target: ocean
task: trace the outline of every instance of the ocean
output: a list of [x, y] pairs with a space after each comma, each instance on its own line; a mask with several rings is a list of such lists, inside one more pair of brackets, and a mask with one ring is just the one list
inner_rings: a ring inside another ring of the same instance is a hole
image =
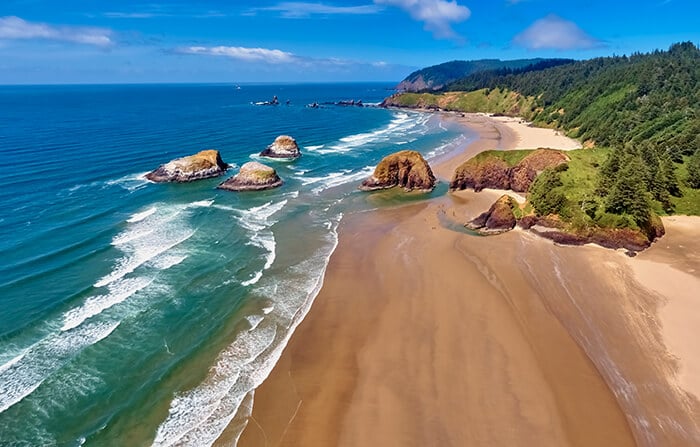
[[[0, 445], [156, 445], [211, 445], [224, 431], [235, 440], [252, 406], [255, 388], [265, 379], [320, 289], [326, 265], [336, 245], [342, 216], [425, 198], [393, 192], [363, 193], [356, 188], [383, 156], [401, 149], [416, 149], [432, 160], [475, 137], [455, 122], [437, 114], [324, 104], [352, 99], [375, 105], [391, 93], [389, 84], [258, 85], [193, 85], [0, 86], [0, 201]], [[275, 168], [286, 184], [272, 191], [239, 193], [217, 190], [216, 186], [283, 133], [295, 137], [304, 155], [294, 162], [259, 160]], [[184, 184], [153, 184], [142, 176], [169, 160], [211, 148], [217, 149], [232, 168], [225, 177]], [[279, 106], [255, 105], [279, 96]], [[305, 106], [314, 101], [323, 104], [318, 109]], [[432, 196], [445, 192], [443, 183]]]

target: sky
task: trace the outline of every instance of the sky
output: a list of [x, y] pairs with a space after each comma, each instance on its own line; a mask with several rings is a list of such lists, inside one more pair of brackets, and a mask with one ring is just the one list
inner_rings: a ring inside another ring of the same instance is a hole
[[166, 1], [148, 0], [0, 0], [0, 84], [129, 83], [231, 82], [236, 83], [374, 81], [398, 82], [414, 70], [452, 60], [564, 57], [578, 59], [666, 49], [676, 41], [700, 42], [700, 1], [694, 0], [350, 0], [275, 1], [233, 0]]

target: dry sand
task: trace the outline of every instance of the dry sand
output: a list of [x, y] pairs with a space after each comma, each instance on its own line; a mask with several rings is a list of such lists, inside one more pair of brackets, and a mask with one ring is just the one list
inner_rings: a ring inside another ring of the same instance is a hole
[[[492, 191], [476, 193], [465, 191], [415, 205], [351, 216], [342, 223], [339, 244], [330, 261], [322, 290], [267, 381], [256, 392], [253, 413], [238, 445], [245, 446], [700, 446], [700, 404], [692, 394], [697, 384], [697, 309], [698, 257], [700, 249], [698, 220], [667, 221], [668, 236], [635, 259], [597, 247], [561, 247], [520, 230], [494, 237], [476, 237], [448, 229], [450, 221], [463, 222], [486, 209], [499, 195]], [[483, 137], [457, 156], [443, 160], [434, 168], [439, 178], [448, 178], [455, 165], [482, 149], [518, 147], [517, 140], [497, 121], [480, 118], [472, 125]], [[669, 286], [680, 281], [690, 284], [684, 294]]]

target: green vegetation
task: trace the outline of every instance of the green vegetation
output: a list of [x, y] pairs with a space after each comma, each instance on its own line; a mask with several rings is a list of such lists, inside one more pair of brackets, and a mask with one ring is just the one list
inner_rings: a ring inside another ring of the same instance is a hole
[[498, 73], [504, 74], [513, 72], [539, 69], [574, 62], [570, 59], [537, 59], [527, 59], [504, 61], [496, 59], [488, 59], [468, 61], [452, 61], [424, 68], [408, 75], [399, 85], [399, 90], [416, 91], [436, 89], [469, 75], [480, 72], [497, 70]]
[[591, 140], [602, 146], [620, 147], [645, 143], [668, 152], [672, 159], [677, 162], [694, 153], [700, 145], [700, 52], [691, 42], [673, 44], [668, 51], [656, 51], [652, 53], [591, 59], [541, 70], [522, 73], [501, 74], [495, 71], [475, 73], [445, 87], [444, 92], [502, 88], [535, 98], [535, 106], [529, 115], [523, 115], [537, 124], [557, 127], [568, 131], [571, 136], [584, 140]]
[[[482, 112], [521, 116], [540, 126], [560, 129], [594, 148], [568, 152], [571, 159], [567, 169], [545, 170], [530, 187], [530, 202], [538, 215], [558, 214], [563, 221], [577, 229], [600, 228], [630, 228], [652, 236], [659, 215], [676, 213], [700, 215], [700, 51], [692, 42], [673, 44], [668, 51], [591, 59], [536, 69], [478, 71], [446, 86], [440, 92], [412, 97], [396, 96], [389, 99], [413, 107], [422, 107], [469, 112]], [[511, 167], [525, 156], [516, 152], [512, 161], [504, 159]]]
[[465, 92], [451, 92], [442, 94], [424, 93], [402, 93], [386, 99], [383, 104], [390, 106], [416, 108], [475, 113], [495, 113], [513, 116], [526, 115], [534, 106], [534, 98], [521, 95], [507, 90], [497, 89], [482, 89], [477, 91]]
[[510, 151], [494, 150], [482, 152], [473, 157], [475, 161], [480, 162], [492, 158], [496, 158], [502, 160], [510, 167], [517, 165], [520, 161], [528, 155], [532, 153], [532, 150], [514, 150]]

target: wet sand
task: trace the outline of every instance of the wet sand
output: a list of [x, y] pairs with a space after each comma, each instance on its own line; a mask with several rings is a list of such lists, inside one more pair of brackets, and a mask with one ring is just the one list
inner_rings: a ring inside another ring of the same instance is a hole
[[[478, 193], [465, 191], [414, 205], [349, 216], [341, 226], [339, 244], [330, 261], [323, 287], [307, 317], [298, 328], [268, 380], [256, 391], [253, 412], [239, 446], [534, 446], [700, 446], [700, 404], [691, 393], [700, 354], [692, 336], [692, 315], [700, 306], [692, 293], [677, 301], [673, 291], [664, 288], [669, 271], [643, 264], [653, 262], [698, 280], [697, 256], [676, 257], [677, 251], [700, 253], [698, 220], [686, 225], [668, 225], [668, 236], [635, 259], [597, 247], [561, 247], [520, 230], [493, 237], [476, 237], [443, 227], [445, 221], [463, 222], [488, 208], [499, 194], [490, 190]], [[444, 182], [457, 164], [481, 150], [514, 148], [521, 141], [495, 120], [470, 125], [483, 137], [460, 153], [442, 159], [434, 169]]]

